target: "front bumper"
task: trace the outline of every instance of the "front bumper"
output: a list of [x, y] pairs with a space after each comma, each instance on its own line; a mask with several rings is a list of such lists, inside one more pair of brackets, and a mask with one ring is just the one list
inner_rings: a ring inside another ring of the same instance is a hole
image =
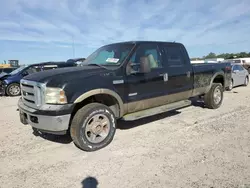
[[[67, 105], [67, 110], [65, 110], [65, 106], [61, 105], [49, 105], [49, 107], [47, 111], [41, 110], [37, 110], [29, 107], [24, 104], [21, 98], [20, 98], [18, 102], [19, 113], [20, 117], [20, 121], [24, 124], [29, 124], [33, 127], [43, 132], [62, 135], [66, 133], [69, 127], [70, 120], [71, 114], [67, 112], [71, 111], [72, 107], [71, 105]], [[60, 111], [59, 108], [63, 108], [63, 111]], [[57, 110], [52, 110], [55, 109]]]
[[6, 87], [3, 81], [1, 79], [0, 82], [0, 95], [5, 95], [5, 93]]

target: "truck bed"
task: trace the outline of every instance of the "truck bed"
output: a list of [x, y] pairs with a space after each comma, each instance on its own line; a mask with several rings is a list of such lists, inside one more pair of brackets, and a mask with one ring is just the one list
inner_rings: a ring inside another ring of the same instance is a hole
[[209, 89], [210, 83], [212, 79], [215, 75], [215, 73], [226, 76], [224, 78], [224, 80], [222, 76], [223, 82], [224, 83], [223, 87], [226, 88], [229, 86], [229, 81], [231, 77], [231, 64], [229, 63], [206, 63], [202, 64], [191, 64], [193, 68], [194, 80], [194, 93], [192, 94], [197, 95], [205, 92], [203, 91]]

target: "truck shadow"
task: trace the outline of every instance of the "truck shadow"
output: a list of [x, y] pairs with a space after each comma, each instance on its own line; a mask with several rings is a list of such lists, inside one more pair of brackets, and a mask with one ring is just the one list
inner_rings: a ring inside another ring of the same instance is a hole
[[[169, 117], [182, 113], [179, 111], [168, 111], [170, 112], [166, 112], [155, 115], [140, 119], [132, 121], [130, 121], [118, 120], [117, 125], [117, 129], [123, 130], [130, 129], [149, 123], [163, 119]], [[72, 140], [69, 134], [63, 135], [55, 135], [47, 133], [35, 132], [33, 132], [34, 135], [42, 138], [49, 141], [64, 144], [69, 144], [73, 141]]]
[[[159, 114], [147, 117], [132, 121], [118, 120], [117, 125], [117, 129], [124, 130], [131, 129], [136, 127], [141, 126], [145, 124], [153, 122], [176, 115], [181, 113], [181, 112], [177, 110], [173, 110], [173, 111], [164, 112]], [[56, 135], [45, 133], [38, 132], [34, 132], [32, 133], [36, 136], [40, 136], [40, 137], [49, 141], [64, 144], [68, 144], [72, 142], [72, 140], [69, 134], [63, 135]], [[192, 105], [198, 107], [204, 108], [204, 104], [202, 99], [194, 99], [190, 101], [192, 101]]]
[[200, 98], [193, 98], [192, 100], [191, 98], [191, 103], [192, 101], [191, 105], [196, 107], [205, 108], [204, 100]]
[[160, 120], [165, 118], [173, 116], [182, 113], [179, 111], [173, 110], [175, 111], [172, 111], [166, 112], [151, 116], [147, 117], [132, 121], [118, 120], [117, 127], [118, 129], [123, 130], [129, 129], [144, 125], [145, 124]]
[[38, 132], [34, 132], [32, 133], [36, 136], [38, 136], [46, 140], [53, 142], [64, 144], [68, 144], [72, 142], [72, 140], [70, 136], [70, 134], [62, 135], [56, 135], [45, 133]]

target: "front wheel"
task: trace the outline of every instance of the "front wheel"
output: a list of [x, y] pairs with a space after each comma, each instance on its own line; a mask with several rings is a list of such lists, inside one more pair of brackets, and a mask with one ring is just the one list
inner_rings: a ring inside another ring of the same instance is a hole
[[6, 93], [8, 96], [19, 96], [21, 93], [21, 89], [19, 84], [17, 83], [12, 83], [14, 84], [9, 84], [11, 85], [7, 86]]
[[70, 134], [72, 139], [76, 146], [85, 151], [94, 151], [105, 147], [112, 141], [115, 134], [116, 128], [116, 119], [114, 114], [110, 108], [105, 105], [98, 103], [90, 103], [78, 110], [73, 118], [70, 129]]
[[247, 86], [249, 82], [249, 79], [247, 75], [244, 82], [244, 86]]
[[233, 80], [230, 81], [230, 82], [227, 90], [230, 91], [233, 89]]
[[218, 83], [213, 83], [211, 88], [210, 88], [209, 92], [205, 94], [204, 101], [204, 102], [207, 107], [207, 108], [212, 109], [216, 109], [220, 107], [222, 103], [223, 99], [223, 89], [222, 84]]

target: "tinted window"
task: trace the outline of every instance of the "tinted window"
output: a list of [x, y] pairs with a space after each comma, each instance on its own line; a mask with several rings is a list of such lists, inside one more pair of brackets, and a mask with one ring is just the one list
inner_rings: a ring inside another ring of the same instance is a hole
[[241, 63], [241, 60], [233, 60], [235, 64], [236, 63]]
[[238, 71], [242, 71], [243, 70], [242, 66], [238, 65], [234, 65], [233, 67], [233, 71], [238, 70]]
[[182, 52], [180, 46], [170, 45], [164, 45], [164, 50], [166, 55], [168, 66], [179, 66], [184, 64], [185, 63], [184, 61]]
[[234, 71], [238, 68], [236, 66], [233, 66], [232, 70]]
[[129, 62], [127, 66], [127, 74], [131, 74], [131, 72], [135, 71], [139, 71], [140, 66], [140, 62], [143, 60], [148, 60], [151, 67], [151, 69], [155, 69], [160, 68], [162, 67], [160, 54], [159, 51], [158, 46], [155, 44], [142, 44], [137, 47], [137, 48], [130, 59]]
[[6, 73], [10, 73], [15, 69], [11, 69], [7, 68], [2, 71]]
[[243, 69], [243, 67], [239, 65], [238, 66], [238, 70], [242, 71]]
[[29, 67], [29, 68], [25, 70], [25, 73], [30, 74], [37, 73], [35, 72], [40, 72], [41, 70], [42, 69], [38, 66], [31, 66], [33, 67]]

